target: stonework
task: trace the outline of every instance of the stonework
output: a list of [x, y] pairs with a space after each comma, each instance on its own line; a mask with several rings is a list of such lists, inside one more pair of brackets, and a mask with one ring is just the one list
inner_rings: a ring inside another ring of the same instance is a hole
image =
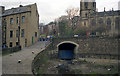
[[95, 0], [81, 0], [80, 3], [80, 21], [79, 19], [80, 23], [79, 25], [82, 26], [88, 27], [88, 28], [100, 25], [101, 24], [108, 28], [110, 30], [105, 32], [107, 36], [108, 35], [112, 36], [117, 35], [118, 35], [118, 28], [119, 30], [118, 26], [120, 26], [119, 22], [120, 20], [119, 21], [120, 17], [120, 12], [119, 14], [120, 10], [118, 10], [114, 11], [113, 9], [110, 11], [106, 11], [104, 7], [104, 12], [97, 12], [96, 8], [96, 4]]
[[58, 53], [58, 46], [61, 44], [67, 42], [65, 43], [70, 43], [75, 44], [78, 49], [75, 49], [74, 51], [76, 59], [77, 58], [83, 58], [81, 57], [85, 58], [87, 57], [90, 58], [95, 58], [102, 59], [100, 58], [112, 59], [110, 58], [114, 59], [118, 59], [119, 54], [118, 52], [119, 46], [118, 48], [118, 43], [119, 39], [117, 38], [86, 38], [88, 37], [84, 38], [71, 38], [67, 37], [65, 38], [55, 38], [51, 41], [53, 42], [44, 50], [47, 50], [51, 53], [49, 54], [56, 55], [57, 57]]
[[18, 8], [14, 8], [6, 10], [5, 9], [3, 15], [2, 13], [3, 27], [3, 45], [7, 45], [9, 47], [14, 47], [18, 45], [21, 45], [22, 47], [23, 48], [31, 45], [38, 41], [39, 35], [38, 37], [39, 33], [38, 30], [39, 32], [38, 24], [39, 26], [39, 15], [37, 9], [37, 7], [36, 2], [35, 4], [24, 6], [20, 5]]

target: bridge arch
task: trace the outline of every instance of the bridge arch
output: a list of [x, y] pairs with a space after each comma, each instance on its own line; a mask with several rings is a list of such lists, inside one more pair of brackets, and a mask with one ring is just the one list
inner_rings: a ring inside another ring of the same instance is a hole
[[[76, 55], [74, 54], [76, 54], [79, 47], [80, 46], [76, 43], [72, 41], [65, 41], [61, 42], [57, 45], [58, 57], [62, 59], [71, 59], [75, 58]], [[61, 56], [61, 54], [62, 54], [62, 55]]]

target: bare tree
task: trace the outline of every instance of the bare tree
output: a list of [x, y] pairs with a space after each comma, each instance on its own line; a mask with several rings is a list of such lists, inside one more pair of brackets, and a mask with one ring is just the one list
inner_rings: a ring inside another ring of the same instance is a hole
[[79, 16], [79, 13], [80, 9], [78, 8], [69, 8], [66, 10], [66, 14], [67, 13], [70, 20], [75, 16]]

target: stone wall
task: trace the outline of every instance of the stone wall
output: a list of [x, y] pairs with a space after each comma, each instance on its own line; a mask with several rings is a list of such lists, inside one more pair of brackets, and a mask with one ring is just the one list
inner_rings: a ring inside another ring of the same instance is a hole
[[118, 59], [118, 53], [119, 55], [118, 51], [119, 47], [118, 46], [118, 41], [120, 41], [120, 39], [116, 38], [104, 38], [96, 37], [92, 38], [94, 37], [90, 38], [91, 37], [87, 38], [89, 37], [84, 37], [80, 38], [54, 38], [52, 41], [51, 45], [47, 48], [46, 47], [46, 51], [48, 49], [50, 54], [53, 54], [54, 55], [58, 53], [57, 45], [62, 42], [66, 41], [70, 41], [75, 43], [79, 45], [79, 47], [77, 51], [76, 53], [75, 51], [75, 55], [77, 58], [81, 57], [85, 57], [100, 58], [105, 58], [103, 59], [107, 58]]
[[75, 43], [80, 45], [79, 46], [79, 47], [76, 53], [75, 54], [75, 59], [84, 58], [94, 58], [98, 59], [96, 58], [101, 59], [117, 59], [118, 61], [118, 58], [120, 55], [118, 52], [119, 46], [118, 48], [118, 43], [120, 40], [120, 39], [116, 38], [101, 38], [93, 37], [95, 38], [85, 37], [76, 38], [72, 37], [74, 38], [70, 38], [66, 37], [68, 38], [56, 38], [52, 39], [51, 43], [41, 52], [37, 54], [37, 55], [34, 59], [32, 63], [32, 70], [33, 74], [37, 76], [38, 70], [39, 72], [39, 67], [41, 66], [40, 61], [41, 63], [40, 59], [43, 58], [40, 56], [45, 55], [50, 59], [56, 59], [58, 58], [58, 54], [57, 45], [62, 42], [66, 41], [70, 41]]

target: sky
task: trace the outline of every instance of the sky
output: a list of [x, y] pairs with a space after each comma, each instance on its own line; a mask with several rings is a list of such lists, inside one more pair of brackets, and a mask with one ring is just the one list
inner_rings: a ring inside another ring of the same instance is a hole
[[[47, 24], [52, 21], [53, 21], [57, 18], [58, 18], [63, 15], [67, 15], [66, 10], [67, 9], [72, 7], [76, 8], [80, 7], [80, 0], [0, 0], [0, 6], [5, 6], [6, 9], [10, 9], [10, 8], [14, 7], [14, 8], [19, 6], [20, 4], [24, 6], [25, 5], [34, 4], [32, 3], [37, 3], [38, 10], [40, 18], [39, 23], [43, 23]], [[118, 3], [120, 0], [96, 0], [97, 5], [95, 6], [97, 7], [99, 12], [104, 10], [104, 6], [106, 9], [106, 11], [108, 11], [112, 9], [113, 8], [114, 10], [118, 10]]]

